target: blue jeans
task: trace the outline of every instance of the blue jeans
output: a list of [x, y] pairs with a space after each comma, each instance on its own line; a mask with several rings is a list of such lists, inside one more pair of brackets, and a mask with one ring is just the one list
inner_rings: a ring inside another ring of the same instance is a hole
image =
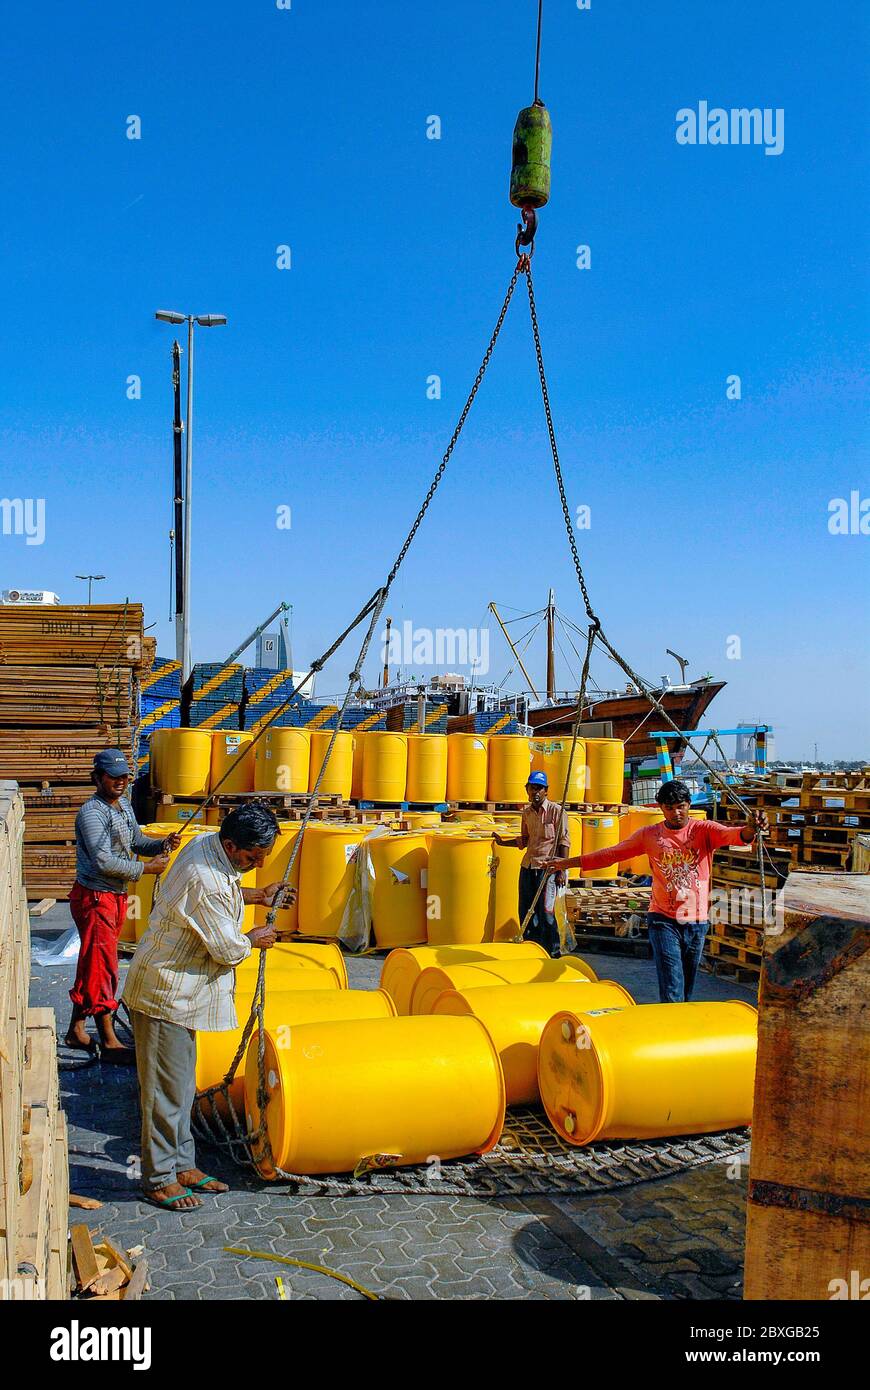
[[648, 934], [656, 967], [661, 1002], [686, 1002], [691, 999], [697, 972], [703, 952], [708, 922], [681, 922], [658, 913], [648, 913], [647, 918]]

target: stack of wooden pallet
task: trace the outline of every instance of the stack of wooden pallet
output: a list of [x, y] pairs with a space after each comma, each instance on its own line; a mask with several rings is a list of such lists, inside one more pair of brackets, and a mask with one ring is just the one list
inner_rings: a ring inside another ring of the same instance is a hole
[[[736, 847], [716, 852], [712, 878], [711, 927], [707, 949], [708, 962], [718, 971], [749, 982], [759, 979], [765, 931], [776, 925], [775, 899], [791, 872], [824, 873], [850, 869], [860, 834], [870, 829], [870, 773], [800, 773], [786, 776], [745, 777], [733, 787], [746, 807], [766, 812], [771, 828], [763, 853], [765, 901], [760, 900], [762, 882], [756, 846]], [[744, 811], [730, 799], [717, 806], [717, 819], [742, 823]]]
[[28, 916], [22, 876], [24, 804], [14, 783], [0, 782], [0, 1298], [31, 1299], [56, 1299], [68, 1297], [68, 1167], [66, 1123], [59, 1105], [55, 1020], [52, 1009], [27, 1009], [30, 949]]
[[616, 947], [623, 951], [627, 943], [639, 943], [638, 949], [647, 954], [645, 915], [648, 911], [651, 892], [650, 886], [631, 887], [606, 886], [602, 887], [569, 887], [566, 894], [567, 918], [579, 946], [606, 950]]
[[75, 881], [74, 821], [78, 808], [91, 794], [90, 774], [94, 753], [105, 746], [119, 746], [134, 766], [139, 679], [154, 659], [154, 640], [144, 638], [142, 605], [125, 604], [39, 608], [0, 607], [0, 776], [19, 781], [26, 806], [25, 878], [30, 898], [65, 896]]

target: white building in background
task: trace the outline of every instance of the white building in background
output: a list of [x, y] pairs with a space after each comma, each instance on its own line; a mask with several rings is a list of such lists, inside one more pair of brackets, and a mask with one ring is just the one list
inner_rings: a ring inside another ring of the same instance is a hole
[[[738, 763], [754, 764], [755, 756], [755, 736], [751, 733], [736, 735], [736, 749], [735, 758]], [[776, 759], [774, 733], [768, 733], [766, 738], [767, 754], [767, 762], [771, 763]], [[749, 721], [738, 721], [737, 729], [754, 727]], [[755, 721], [759, 724], [763, 721]]]

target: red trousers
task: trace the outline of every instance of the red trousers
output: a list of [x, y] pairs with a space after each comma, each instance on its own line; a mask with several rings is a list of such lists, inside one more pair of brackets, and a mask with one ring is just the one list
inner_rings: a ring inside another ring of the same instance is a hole
[[127, 912], [127, 895], [88, 889], [76, 881], [69, 896], [71, 912], [81, 940], [75, 984], [70, 993], [71, 1001], [87, 1015], [98, 1015], [117, 1009], [118, 963], [117, 943]]

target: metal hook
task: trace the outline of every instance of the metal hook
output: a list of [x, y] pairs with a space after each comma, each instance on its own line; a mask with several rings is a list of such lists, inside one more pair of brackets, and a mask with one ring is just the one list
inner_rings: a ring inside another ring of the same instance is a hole
[[521, 208], [522, 223], [518, 225], [515, 245], [517, 256], [521, 254], [520, 247], [529, 247], [529, 255], [533, 254], [535, 237], [537, 229], [537, 215], [534, 207], [527, 205]]

